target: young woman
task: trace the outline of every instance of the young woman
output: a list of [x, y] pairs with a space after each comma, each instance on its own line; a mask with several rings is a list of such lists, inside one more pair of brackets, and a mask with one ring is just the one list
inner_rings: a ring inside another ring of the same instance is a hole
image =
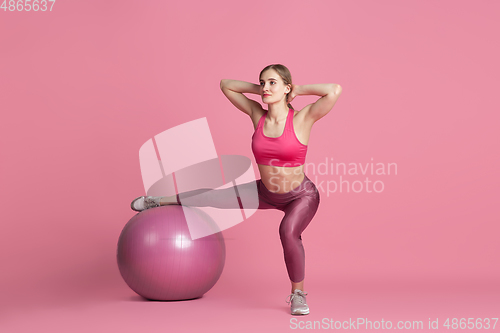
[[[341, 85], [335, 84], [298, 85], [292, 84], [291, 74], [285, 66], [278, 64], [266, 66], [261, 72], [258, 84], [235, 80], [222, 79], [220, 85], [223, 93], [235, 107], [247, 114], [252, 120], [255, 130], [252, 139], [252, 148], [261, 176], [256, 182], [259, 200], [259, 209], [279, 209], [285, 213], [279, 228], [286, 266], [291, 283], [291, 293], [286, 303], [291, 303], [291, 314], [309, 314], [309, 308], [306, 302], [304, 288], [305, 266], [305, 254], [302, 242], [301, 234], [308, 225], [317, 211], [320, 200], [319, 192], [314, 184], [303, 171], [312, 125], [327, 114], [333, 107], [342, 91]], [[235, 192], [233, 188], [211, 191], [205, 196], [198, 190], [180, 193], [175, 196], [161, 197], [142, 196], [135, 199], [131, 205], [133, 210], [140, 211], [161, 205], [178, 204], [201, 207], [208, 206], [224, 208], [228, 207], [225, 200], [231, 203]], [[301, 111], [295, 111], [289, 103], [298, 95], [314, 95], [321, 96], [315, 103], [307, 105]], [[263, 103], [268, 105], [266, 111], [260, 103], [247, 98], [244, 93], [260, 94]], [[237, 185], [239, 194], [245, 186]]]

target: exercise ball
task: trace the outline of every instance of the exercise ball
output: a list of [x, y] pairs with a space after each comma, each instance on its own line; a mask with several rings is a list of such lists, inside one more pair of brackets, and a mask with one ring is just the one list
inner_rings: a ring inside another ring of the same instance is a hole
[[210, 216], [195, 207], [176, 205], [166, 205], [145, 210], [137, 214], [126, 224], [119, 237], [117, 251], [117, 260], [121, 276], [130, 288], [138, 294], [149, 300], [180, 300], [191, 299], [200, 297], [212, 288], [218, 280], [222, 272], [225, 261], [225, 243], [221, 232], [216, 232], [208, 236], [192, 240], [189, 231], [185, 215], [189, 214], [189, 221], [204, 224], [217, 231], [217, 226]]

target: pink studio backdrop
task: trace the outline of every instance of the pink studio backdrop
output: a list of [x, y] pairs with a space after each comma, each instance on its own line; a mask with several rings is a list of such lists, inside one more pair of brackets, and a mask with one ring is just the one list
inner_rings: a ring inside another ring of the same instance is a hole
[[[139, 147], [156, 134], [189, 121], [206, 116], [218, 155], [240, 154], [253, 159], [256, 177], [260, 178], [251, 149], [252, 124], [249, 118], [230, 104], [218, 87], [224, 77], [257, 83], [260, 70], [270, 63], [283, 63], [291, 70], [295, 84], [339, 83], [344, 91], [332, 111], [313, 126], [306, 163], [308, 177], [316, 183], [321, 195], [320, 209], [302, 236], [306, 252], [306, 288], [335, 298], [330, 288], [357, 291], [370, 287], [431, 290], [480, 290], [498, 295], [500, 274], [498, 259], [500, 253], [498, 199], [499, 176], [498, 87], [500, 51], [498, 47], [499, 3], [492, 1], [379, 1], [307, 1], [270, 2], [198, 1], [194, 3], [161, 1], [66, 1], [56, 2], [51, 12], [0, 12], [1, 192], [2, 211], [0, 297], [0, 324], [8, 312], [19, 320], [4, 325], [29, 325], [29, 315], [48, 308], [61, 309], [115, 299], [128, 302], [134, 294], [123, 282], [116, 265], [116, 244], [122, 228], [134, 214], [129, 201], [144, 193], [138, 158]], [[277, 211], [259, 211], [246, 221], [223, 232], [227, 248], [226, 266], [217, 285], [207, 294], [240, 298], [251, 290], [279, 290], [280, 305], [290, 290], [277, 229], [284, 213]], [[381, 193], [327, 191], [326, 183], [340, 182], [340, 175], [320, 168], [323, 163], [374, 163], [374, 174], [342, 175], [345, 181], [377, 181]], [[377, 175], [377, 163], [397, 165], [397, 174]], [[316, 97], [297, 97], [292, 104], [297, 110], [315, 101]], [[263, 292], [258, 299], [268, 301]]]

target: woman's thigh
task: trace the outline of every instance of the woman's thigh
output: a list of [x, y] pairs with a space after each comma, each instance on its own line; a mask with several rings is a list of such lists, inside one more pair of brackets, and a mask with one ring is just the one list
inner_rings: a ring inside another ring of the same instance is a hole
[[271, 209], [276, 207], [270, 203], [261, 195], [260, 188], [260, 179], [245, 183], [239, 184], [223, 189], [218, 189], [202, 188], [190, 191], [183, 192], [178, 194], [179, 202], [183, 205], [197, 207], [212, 207], [226, 209], [236, 209], [240, 208], [247, 209]]

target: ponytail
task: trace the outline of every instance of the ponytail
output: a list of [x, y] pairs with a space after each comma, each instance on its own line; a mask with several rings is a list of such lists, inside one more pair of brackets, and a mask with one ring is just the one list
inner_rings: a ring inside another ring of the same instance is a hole
[[[291, 103], [287, 103], [287, 107], [290, 109], [294, 110], [293, 105], [292, 107]], [[286, 98], [287, 101], [288, 99], [288, 97], [290, 93], [291, 92], [287, 93]]]

